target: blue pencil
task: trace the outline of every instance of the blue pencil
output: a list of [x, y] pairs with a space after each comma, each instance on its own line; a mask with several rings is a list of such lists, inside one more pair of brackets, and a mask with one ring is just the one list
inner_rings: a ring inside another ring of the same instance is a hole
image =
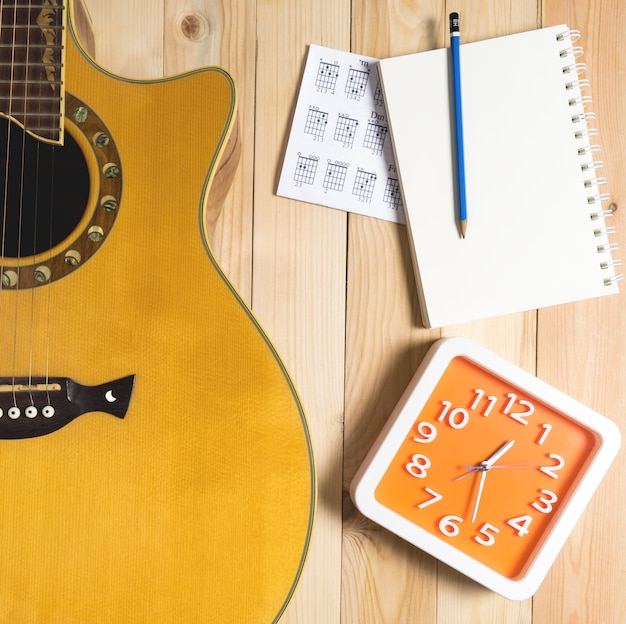
[[461, 236], [465, 239], [467, 227], [467, 210], [465, 176], [464, 151], [463, 126], [461, 82], [460, 49], [460, 21], [458, 13], [450, 13], [450, 26], [453, 80], [453, 91], [456, 146], [456, 163], [459, 221]]

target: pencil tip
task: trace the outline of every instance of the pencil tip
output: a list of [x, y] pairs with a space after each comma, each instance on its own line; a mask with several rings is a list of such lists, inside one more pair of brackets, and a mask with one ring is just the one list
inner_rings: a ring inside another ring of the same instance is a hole
[[467, 224], [467, 220], [464, 220], [460, 222], [460, 228], [461, 238], [466, 238]]

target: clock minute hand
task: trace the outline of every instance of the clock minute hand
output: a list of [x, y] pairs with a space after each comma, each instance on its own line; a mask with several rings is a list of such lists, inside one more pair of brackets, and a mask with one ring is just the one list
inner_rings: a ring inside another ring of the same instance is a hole
[[472, 518], [472, 523], [474, 523], [476, 519], [479, 505], [481, 498], [485, 480], [487, 473], [488, 469], [484, 469], [481, 473], [480, 481], [479, 482], [477, 494], [474, 507]]
[[512, 447], [515, 441], [511, 440], [504, 444], [488, 458], [480, 463], [476, 468], [476, 471], [480, 471], [481, 475], [474, 507], [472, 518], [472, 523], [475, 522], [482, 494], [487, 473], [492, 467], [494, 463]]

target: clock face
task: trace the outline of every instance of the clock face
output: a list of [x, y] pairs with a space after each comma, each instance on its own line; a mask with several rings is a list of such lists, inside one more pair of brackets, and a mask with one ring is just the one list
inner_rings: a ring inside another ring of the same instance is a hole
[[[456, 357], [450, 361], [439, 382], [405, 437], [375, 490], [375, 497], [382, 504], [506, 577], [516, 578], [524, 573], [533, 553], [540, 545], [599, 445], [600, 439], [594, 432], [463, 357]], [[480, 465], [503, 447], [505, 451], [490, 465]]]
[[353, 482], [353, 498], [364, 514], [485, 585], [512, 598], [524, 598], [538, 586], [619, 447], [619, 431], [611, 422], [467, 339], [444, 339], [427, 366], [420, 370]]

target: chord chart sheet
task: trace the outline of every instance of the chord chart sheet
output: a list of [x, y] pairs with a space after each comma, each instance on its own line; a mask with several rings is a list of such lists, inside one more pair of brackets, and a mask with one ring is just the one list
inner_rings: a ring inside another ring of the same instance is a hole
[[277, 191], [278, 195], [399, 223], [405, 222], [401, 196], [378, 72], [378, 59], [310, 44]]

